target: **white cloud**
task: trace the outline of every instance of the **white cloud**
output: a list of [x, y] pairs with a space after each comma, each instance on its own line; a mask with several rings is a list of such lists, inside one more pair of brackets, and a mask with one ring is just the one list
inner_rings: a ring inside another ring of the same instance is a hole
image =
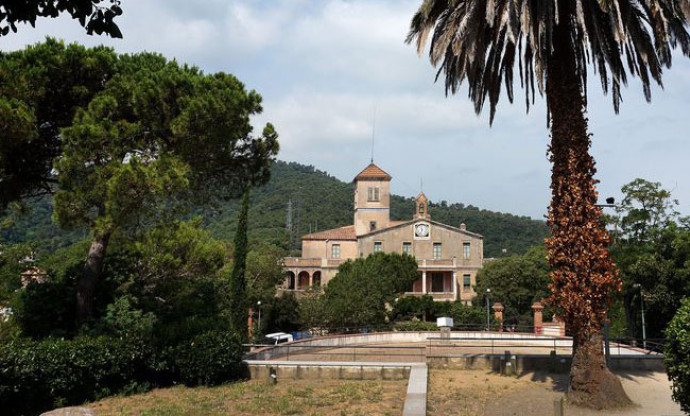
[[[487, 112], [477, 117], [464, 89], [455, 97], [445, 98], [443, 86], [433, 83], [435, 73], [426, 56], [418, 57], [413, 46], [403, 44], [410, 20], [421, 0], [246, 0], [224, 1], [149, 0], [123, 3], [124, 14], [119, 21], [125, 36], [123, 40], [86, 36], [77, 23], [68, 18], [40, 20], [37, 29], [21, 28], [20, 33], [0, 39], [1, 50], [17, 49], [56, 33], [62, 38], [90, 45], [106, 43], [121, 52], [156, 51], [211, 72], [222, 71], [233, 73], [264, 96], [264, 114], [256, 117], [257, 131], [266, 120], [275, 123], [281, 138], [281, 159], [310, 163], [348, 181], [369, 160], [373, 106], [377, 107], [375, 152], [377, 162], [394, 176], [393, 190], [410, 196], [418, 192], [420, 178], [424, 179], [426, 193], [434, 200], [458, 201], [491, 209], [542, 217], [549, 200], [549, 164], [545, 156], [548, 139], [544, 105], [540, 98], [530, 114], [525, 116], [523, 91], [516, 91], [516, 103], [510, 106], [504, 97], [493, 127], [489, 129]], [[636, 79], [623, 93], [625, 99], [619, 117], [613, 114], [609, 97], [602, 97], [596, 78], [590, 87], [590, 128], [593, 134], [592, 151], [598, 163], [601, 195], [616, 195], [622, 185], [638, 176], [663, 182], [681, 200], [683, 213], [690, 213], [690, 175], [687, 169], [690, 147], [686, 132], [690, 130], [690, 63], [678, 54], [673, 69], [666, 71], [665, 90], [654, 89], [654, 103], [645, 104]]]

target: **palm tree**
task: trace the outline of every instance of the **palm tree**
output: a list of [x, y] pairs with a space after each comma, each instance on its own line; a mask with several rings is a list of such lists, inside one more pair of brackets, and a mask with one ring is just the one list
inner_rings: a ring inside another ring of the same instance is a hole
[[601, 209], [596, 206], [595, 163], [589, 152], [590, 142], [586, 117], [588, 68], [590, 64], [599, 76], [604, 93], [611, 93], [614, 109], [618, 113], [622, 85], [627, 85], [628, 76], [640, 78], [646, 100], [651, 100], [650, 83], [662, 84], [662, 68], [671, 66], [673, 48], [679, 47], [685, 56], [690, 56], [690, 37], [687, 32], [690, 7], [690, 0], [425, 0], [412, 20], [407, 42], [416, 41], [418, 52], [422, 52], [431, 33], [430, 58], [433, 67], [439, 67], [436, 79], [444, 74], [446, 93], [455, 94], [465, 79], [477, 114], [489, 100], [491, 123], [504, 85], [509, 101], [513, 101], [513, 76], [517, 66], [528, 111], [537, 91], [546, 96], [547, 110], [551, 131], [551, 141], [548, 151], [552, 165], [552, 198], [547, 219], [553, 235], [546, 241], [551, 269], [551, 303], [558, 308], [572, 334], [574, 345], [568, 393], [570, 402], [598, 408], [622, 405], [629, 402], [620, 382], [607, 368], [603, 354], [601, 330], [612, 291], [619, 291], [621, 284], [607, 249], [610, 239], [601, 222]]

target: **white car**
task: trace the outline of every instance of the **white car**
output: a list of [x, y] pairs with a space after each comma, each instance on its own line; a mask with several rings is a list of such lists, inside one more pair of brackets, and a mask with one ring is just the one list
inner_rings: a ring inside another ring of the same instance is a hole
[[272, 345], [276, 345], [284, 343], [293, 341], [294, 339], [293, 335], [282, 332], [278, 332], [276, 333], [267, 334], [262, 340], [262, 344]]

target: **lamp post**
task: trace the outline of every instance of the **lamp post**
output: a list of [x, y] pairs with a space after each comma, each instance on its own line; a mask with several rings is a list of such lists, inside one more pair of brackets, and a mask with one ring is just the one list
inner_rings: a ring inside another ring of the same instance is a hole
[[632, 285], [634, 286], [632, 287], [639, 288], [640, 294], [641, 313], [642, 333], [643, 343], [643, 347], [646, 351], [647, 348], [646, 343], [646, 332], [645, 319], [644, 310], [643, 291], [641, 285], [637, 283]]
[[258, 319], [258, 331], [256, 332], [261, 332], [261, 300], [257, 301]]
[[[608, 317], [605, 315], [603, 324], [604, 346], [605, 356], [606, 362], [610, 367], [610, 349], [609, 328]], [[619, 207], [615, 203], [615, 197], [609, 197], [605, 200], [607, 204], [596, 204], [597, 207], [604, 208], [615, 208]], [[616, 221], [615, 225], [616, 233], [617, 235], [617, 227], [618, 225]]]
[[486, 291], [486, 302], [487, 322], [487, 331], [490, 331], [490, 311], [489, 304], [490, 306], [490, 301], [489, 297], [491, 292], [490, 288], [487, 288]]

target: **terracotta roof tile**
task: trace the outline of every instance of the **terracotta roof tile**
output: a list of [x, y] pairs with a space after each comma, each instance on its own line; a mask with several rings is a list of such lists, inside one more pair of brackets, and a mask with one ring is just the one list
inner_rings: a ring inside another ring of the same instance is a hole
[[304, 240], [356, 240], [356, 236], [355, 229], [354, 225], [337, 228], [323, 231], [304, 235], [302, 238]]
[[375, 164], [371, 163], [354, 178], [354, 181], [369, 179], [382, 180], [390, 180], [393, 178], [377, 166]]

